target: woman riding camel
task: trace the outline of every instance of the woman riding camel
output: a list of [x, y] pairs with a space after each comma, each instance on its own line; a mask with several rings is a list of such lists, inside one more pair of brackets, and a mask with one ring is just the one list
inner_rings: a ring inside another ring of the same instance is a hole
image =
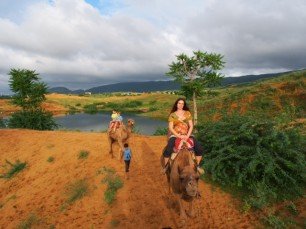
[[194, 150], [198, 167], [197, 167], [198, 172], [201, 174], [204, 172], [202, 168], [199, 167], [200, 162], [202, 158], [203, 151], [202, 147], [192, 134], [193, 129], [193, 125], [192, 116], [184, 98], [180, 98], [175, 101], [173, 106], [168, 119], [169, 125], [169, 129], [171, 136], [169, 137], [167, 145], [163, 153], [165, 165], [164, 170], [165, 171], [167, 167], [167, 164], [172, 153], [174, 148], [180, 149], [184, 143], [188, 148], [194, 148]]

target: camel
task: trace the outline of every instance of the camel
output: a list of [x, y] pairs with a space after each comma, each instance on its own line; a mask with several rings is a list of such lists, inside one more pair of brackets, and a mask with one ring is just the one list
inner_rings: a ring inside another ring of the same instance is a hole
[[120, 149], [119, 150], [119, 160], [122, 158], [123, 154], [124, 147], [124, 143], [128, 141], [128, 140], [131, 135], [134, 124], [135, 123], [134, 120], [130, 119], [128, 119], [127, 124], [127, 126], [123, 125], [119, 125], [121, 126], [114, 131], [116, 132], [108, 131], [108, 137], [110, 148], [109, 154], [110, 153], [113, 159], [113, 156], [114, 158], [112, 146], [115, 141], [117, 141], [119, 145]]
[[[166, 173], [169, 187], [169, 195], [172, 189], [178, 202], [180, 211], [180, 224], [185, 225], [187, 219], [186, 212], [189, 217], [193, 218], [195, 215], [193, 207], [193, 202], [195, 198], [200, 196], [198, 189], [198, 185], [199, 175], [196, 169], [196, 164], [192, 157], [192, 152], [185, 147], [178, 152], [176, 157], [170, 166]], [[185, 211], [182, 200], [189, 203], [189, 207], [188, 211]], [[161, 157], [161, 163], [164, 168], [163, 154]]]

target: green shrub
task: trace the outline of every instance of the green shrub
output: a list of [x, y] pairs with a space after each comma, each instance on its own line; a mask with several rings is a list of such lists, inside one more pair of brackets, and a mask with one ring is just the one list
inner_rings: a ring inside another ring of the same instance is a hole
[[66, 187], [65, 193], [67, 197], [66, 203], [69, 204], [71, 204], [77, 200], [82, 198], [86, 195], [88, 194], [89, 190], [88, 184], [86, 180], [77, 180], [77, 181], [67, 186]]
[[113, 169], [109, 169], [104, 167], [104, 168], [101, 172], [105, 174], [105, 176], [103, 180], [102, 179], [102, 183], [106, 183], [107, 184], [107, 188], [104, 194], [104, 198], [106, 202], [106, 203], [111, 204], [115, 199], [116, 194], [117, 190], [123, 187], [123, 182], [120, 177], [116, 175]]
[[157, 102], [157, 100], [151, 100], [150, 102], [149, 100], [149, 105], [155, 105]]
[[265, 110], [270, 109], [274, 109], [276, 108], [275, 104], [272, 99], [269, 98], [264, 96], [258, 96], [254, 99], [253, 104], [253, 106], [257, 109], [261, 109]]
[[6, 128], [6, 126], [3, 120], [4, 119], [0, 117], [0, 129], [5, 128]]
[[78, 112], [77, 108], [72, 106], [69, 106], [68, 114], [71, 114], [72, 115]]
[[25, 168], [27, 163], [25, 162], [23, 162], [23, 163], [18, 160], [14, 163], [16, 164], [11, 163], [10, 161], [6, 160], [6, 163], [11, 167], [8, 171], [7, 173], [0, 175], [0, 178], [4, 178], [8, 179], [12, 177], [16, 174], [20, 172]]
[[89, 153], [89, 152], [85, 150], [82, 150], [79, 152], [78, 159], [86, 159], [88, 157]]
[[109, 102], [105, 104], [105, 108], [110, 108], [111, 109], [118, 110], [122, 107], [121, 106], [119, 103]]
[[84, 112], [90, 114], [94, 114], [98, 112], [98, 109], [96, 104], [87, 104], [89, 105], [85, 105], [84, 108]]
[[13, 114], [9, 120], [8, 126], [11, 128], [23, 128], [27, 129], [44, 130], [52, 130], [57, 128], [58, 126], [55, 122], [52, 116], [52, 113], [50, 112], [39, 109], [40, 110], [24, 111], [18, 111], [14, 113]]
[[113, 168], [109, 168], [104, 166], [96, 172], [98, 173], [96, 174], [105, 174], [106, 175], [111, 174], [115, 174], [115, 170]]
[[154, 134], [152, 135], [158, 136], [163, 135], [167, 135], [168, 133], [168, 127], [157, 127], [157, 128]]
[[141, 101], [135, 100], [129, 101], [128, 99], [128, 101], [120, 103], [120, 102], [117, 103], [111, 102], [104, 104], [104, 107], [107, 108], [116, 110], [121, 111], [125, 109], [126, 108], [135, 108], [143, 105], [143, 102]]
[[50, 163], [54, 161], [54, 157], [53, 156], [49, 156], [51, 157], [48, 157], [47, 162], [49, 162]]
[[34, 214], [33, 213], [29, 215], [28, 218], [21, 222], [20, 223], [17, 227], [17, 229], [29, 229], [33, 227], [33, 226], [38, 224], [41, 220]]
[[155, 106], [152, 107], [149, 107], [149, 112], [155, 111], [159, 109]]
[[263, 222], [267, 225], [273, 228], [278, 229], [283, 229], [287, 228], [286, 223], [281, 219], [277, 216], [273, 215], [269, 215], [269, 216], [263, 218]]
[[134, 100], [132, 101], [128, 101], [122, 104], [122, 106], [126, 107], [127, 108], [133, 108], [138, 106], [142, 106], [143, 104], [143, 102], [142, 101]]
[[244, 117], [236, 115], [230, 117], [225, 117], [221, 120], [215, 123], [209, 123], [200, 127], [198, 137], [206, 151], [205, 158], [203, 165], [206, 171], [210, 174], [213, 181], [216, 181], [222, 185], [230, 186], [246, 192], [246, 201], [254, 207], [260, 208], [273, 201], [282, 200], [302, 195], [305, 185], [306, 175], [305, 166], [306, 162], [305, 157], [306, 150], [305, 139], [298, 133], [297, 129], [293, 129], [281, 130], [276, 128], [275, 123], [268, 120], [262, 122], [250, 117]]
[[299, 212], [296, 206], [293, 202], [290, 202], [286, 207], [291, 214], [295, 216], [299, 215]]
[[110, 223], [111, 228], [113, 228], [117, 227], [120, 223], [120, 221], [115, 219], [113, 219]]

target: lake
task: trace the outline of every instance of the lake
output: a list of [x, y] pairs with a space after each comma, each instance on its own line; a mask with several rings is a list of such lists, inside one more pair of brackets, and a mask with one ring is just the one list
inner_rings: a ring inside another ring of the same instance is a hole
[[[71, 115], [62, 116], [54, 117], [56, 123], [60, 125], [59, 129], [79, 130], [82, 131], [107, 131], [109, 123], [111, 119], [111, 112], [108, 113], [101, 113], [93, 114], [79, 113]], [[129, 118], [133, 119], [135, 122], [135, 127], [134, 129], [137, 133], [147, 135], [153, 135], [158, 127], [163, 128], [168, 126], [167, 121], [158, 120], [153, 118], [145, 117], [134, 114], [122, 114], [123, 118], [123, 122], [126, 123]]]

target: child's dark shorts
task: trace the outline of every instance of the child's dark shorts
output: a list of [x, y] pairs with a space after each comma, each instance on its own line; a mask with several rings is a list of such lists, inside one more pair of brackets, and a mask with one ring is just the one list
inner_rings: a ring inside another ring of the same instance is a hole
[[130, 160], [126, 160], [124, 161], [125, 163], [125, 172], [129, 172]]

